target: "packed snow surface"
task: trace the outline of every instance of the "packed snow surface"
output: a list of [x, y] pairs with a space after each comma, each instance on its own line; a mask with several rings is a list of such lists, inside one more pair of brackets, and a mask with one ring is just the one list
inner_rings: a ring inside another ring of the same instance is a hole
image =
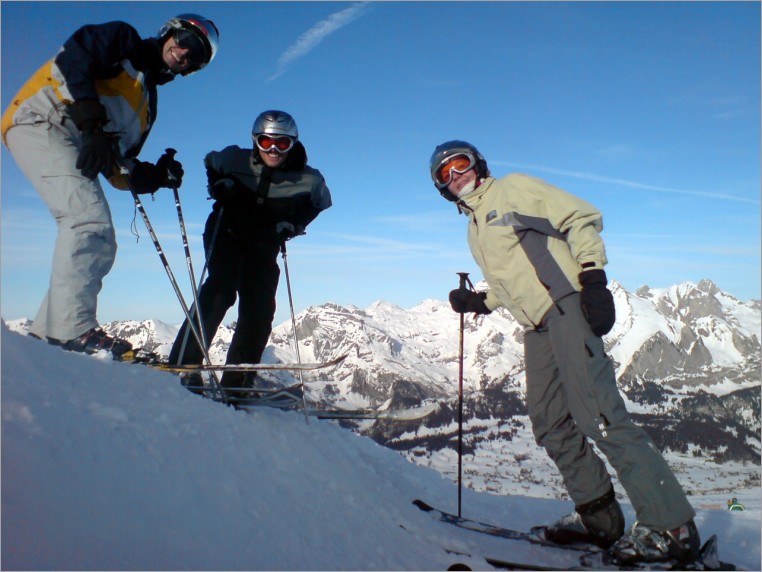
[[[458, 487], [431, 469], [415, 466], [397, 454], [328, 421], [306, 420], [303, 414], [262, 408], [245, 413], [187, 393], [172, 374], [111, 361], [104, 356], [77, 355], [9, 331], [2, 326], [2, 569], [43, 570], [444, 570], [457, 561], [479, 570], [491, 569], [482, 556], [559, 566], [575, 566], [575, 553], [489, 537], [440, 523], [410, 504], [416, 497], [455, 513]], [[748, 510], [739, 513], [726, 510], [726, 498], [692, 498], [702, 536], [719, 535], [720, 557], [752, 570], [760, 570], [760, 521], [759, 490], [735, 494]], [[463, 490], [462, 515], [520, 530], [554, 520], [571, 509], [569, 502], [543, 498], [499, 496]], [[623, 505], [629, 524], [635, 519], [630, 504]]]

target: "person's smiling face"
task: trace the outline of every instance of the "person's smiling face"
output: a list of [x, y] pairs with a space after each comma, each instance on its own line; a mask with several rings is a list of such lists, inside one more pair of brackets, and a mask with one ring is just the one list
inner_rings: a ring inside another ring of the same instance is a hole
[[189, 49], [178, 46], [173, 36], [170, 35], [165, 42], [161, 52], [165, 63], [170, 70], [176, 74], [180, 74], [188, 70], [192, 65], [188, 57], [190, 51]]
[[276, 168], [282, 165], [285, 161], [289, 152], [284, 153], [278, 152], [272, 147], [269, 151], [263, 151], [262, 149], [258, 149], [259, 154], [262, 159], [266, 165], [272, 168]]
[[451, 173], [451, 181], [447, 188], [450, 193], [457, 198], [462, 189], [477, 178], [476, 170], [472, 168], [462, 174], [453, 170]]

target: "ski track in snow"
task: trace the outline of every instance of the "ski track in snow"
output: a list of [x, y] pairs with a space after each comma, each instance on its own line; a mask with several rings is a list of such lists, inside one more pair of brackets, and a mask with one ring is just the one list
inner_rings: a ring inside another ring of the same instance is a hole
[[[2, 325], [2, 569], [69, 570], [444, 570], [455, 562], [465, 562], [477, 571], [492, 569], [479, 555], [558, 566], [575, 565], [576, 554], [493, 538], [439, 523], [410, 504], [415, 497], [455, 513], [458, 487], [431, 469], [415, 466], [400, 455], [331, 422], [304, 419], [301, 413], [262, 409], [246, 414], [185, 392], [173, 374], [64, 351], [12, 332]], [[755, 489], [734, 495], [748, 507], [744, 512], [725, 511], [726, 497], [692, 497], [703, 539], [718, 534], [721, 558], [753, 570], [760, 570], [760, 491]], [[571, 509], [570, 503], [547, 498], [491, 495], [463, 489], [463, 516], [521, 530], [554, 520]], [[629, 504], [622, 504], [629, 524], [635, 519]]]

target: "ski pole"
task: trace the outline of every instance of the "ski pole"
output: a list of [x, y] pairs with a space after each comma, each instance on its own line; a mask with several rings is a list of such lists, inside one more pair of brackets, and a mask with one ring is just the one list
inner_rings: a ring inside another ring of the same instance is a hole
[[[225, 207], [221, 207], [218, 213], [210, 242], [209, 249], [205, 254], [205, 261], [197, 287], [197, 291], [201, 290], [205, 276], [213, 251], [216, 241]], [[186, 328], [184, 334], [178, 357], [178, 362], [182, 363], [190, 333], [190, 329]], [[201, 323], [201, 318], [199, 315], [199, 323]]]
[[[209, 346], [201, 310], [199, 299], [198, 289], [196, 282], [188, 240], [181, 207], [178, 189], [173, 187], [176, 205], [186, 260], [192, 292], [193, 300], [193, 305], [198, 323], [198, 330], [203, 348], [208, 348]], [[180, 359], [181, 361], [187, 342], [189, 329], [186, 329]], [[211, 366], [208, 350], [203, 352], [206, 360]], [[218, 375], [216, 371], [211, 371], [211, 376], [219, 382]]]
[[[286, 241], [284, 240], [281, 244], [280, 248], [282, 256], [287, 288], [291, 316], [294, 344], [297, 363], [301, 364], [298, 335], [296, 329], [296, 324], [292, 293], [287, 258]], [[302, 404], [306, 423], [309, 424], [309, 417], [306, 402], [306, 394], [302, 372], [298, 372], [300, 382], [302, 389]]]
[[[465, 315], [462, 311], [459, 316], [459, 401], [458, 424], [458, 503], [457, 514], [460, 519], [462, 513], [462, 469], [463, 415], [463, 383], [464, 361], [464, 335]], [[468, 273], [464, 272], [459, 272], [459, 290], [466, 290], [466, 284], [468, 280]]]
[[[187, 266], [188, 270], [194, 304], [195, 313], [198, 320], [197, 331], [203, 348], [202, 352], [208, 364], [211, 365], [211, 361], [208, 354], [208, 349], [207, 338], [201, 311], [190, 249], [180, 200], [179, 191], [180, 182], [173, 174], [168, 172], [168, 176], [173, 190], [175, 202]], [[169, 159], [173, 159], [177, 152], [175, 149], [167, 148], [164, 153]], [[211, 375], [215, 380], [215, 387], [219, 386], [219, 379], [216, 371], [212, 371]], [[189, 329], [186, 328], [183, 347], [183, 351], [187, 340]]]
[[[189, 274], [191, 285], [193, 299], [196, 306], [196, 311], [199, 322], [199, 325], [203, 323], [200, 311], [200, 307], [198, 307], [198, 290], [196, 282], [186, 228], [185, 226], [179, 193], [179, 183], [172, 186], [175, 202], [184, 250], [186, 260], [186, 264]], [[172, 159], [176, 153], [176, 150], [168, 148], [165, 153]], [[206, 342], [204, 328], [200, 328], [200, 333], [203, 341]], [[175, 177], [170, 174], [170, 180], [176, 181]]]
[[216, 219], [215, 224], [211, 238], [208, 252], [206, 252], [205, 261], [199, 280], [198, 287], [200, 289], [202, 283], [203, 283], [214, 248], [224, 212], [224, 207], [221, 206]]
[[[181, 204], [179, 193], [179, 183], [174, 175], [169, 172], [169, 177], [170, 181], [174, 182], [171, 187], [173, 191], [186, 261], [186, 265], [188, 270], [196, 316], [198, 320], [198, 331], [204, 348], [208, 348], [204, 324], [199, 303], [198, 293], [189, 244]], [[177, 152], [177, 150], [171, 148], [167, 148], [164, 153], [172, 160]], [[211, 373], [216, 377], [216, 372]], [[186, 340], [188, 330], [186, 328]]]
[[[122, 166], [122, 172], [125, 176], [136, 207], [142, 218], [159, 256], [161, 262], [169, 279], [188, 322], [198, 342], [201, 346], [207, 363], [211, 364], [208, 353], [202, 344], [200, 334], [192, 321], [190, 312], [163, 250], [153, 227], [137, 192], [133, 189], [128, 170]], [[227, 405], [227, 400], [215, 376], [213, 379], [216, 389], [220, 394], [222, 402]]]

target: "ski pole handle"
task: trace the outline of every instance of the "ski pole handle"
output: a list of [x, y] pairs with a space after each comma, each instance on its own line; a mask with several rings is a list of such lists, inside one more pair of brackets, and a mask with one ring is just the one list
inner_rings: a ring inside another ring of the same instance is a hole
[[167, 181], [169, 182], [169, 187], [175, 189], [179, 188], [180, 184], [180, 180], [175, 174], [169, 167], [175, 160], [174, 158], [178, 151], [170, 147], [165, 149], [165, 154], [160, 158], [159, 162], [164, 162], [165, 158], [166, 158], [167, 169], [166, 170]]
[[469, 273], [465, 272], [458, 272], [459, 280], [459, 289], [464, 290], [466, 290], [466, 285], [469, 281], [468, 277]]

